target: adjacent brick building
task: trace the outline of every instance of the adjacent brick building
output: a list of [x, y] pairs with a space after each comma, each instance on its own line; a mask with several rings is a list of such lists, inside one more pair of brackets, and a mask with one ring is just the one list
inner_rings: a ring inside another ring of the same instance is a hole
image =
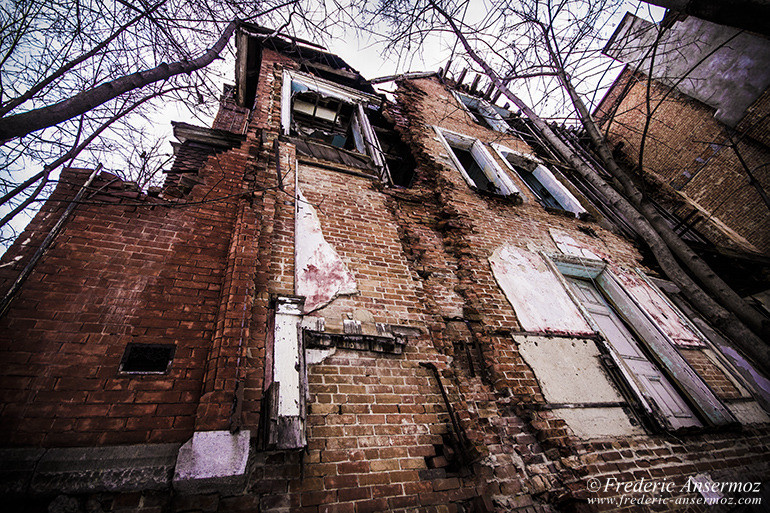
[[[741, 251], [770, 255], [770, 206], [767, 191], [770, 186], [770, 142], [767, 119], [770, 112], [770, 42], [766, 37], [687, 16], [671, 14], [658, 26], [627, 13], [605, 48], [605, 54], [627, 64], [593, 114], [606, 131], [618, 155], [634, 166], [641, 164], [653, 189], [659, 188], [658, 199], [684, 222], [676, 228], [700, 230], [710, 244]], [[648, 87], [648, 75], [653, 78]]]
[[[1, 422], [0, 483], [10, 509], [21, 511], [427, 511], [436, 512], [706, 509], [673, 501], [704, 499], [687, 480], [762, 484], [769, 478], [768, 381], [702, 319], [689, 319], [675, 307], [676, 289], [644, 265], [639, 250], [608, 217], [519, 133], [513, 118], [470, 89], [439, 75], [399, 80], [395, 103], [387, 100], [338, 57], [308, 43], [242, 25], [237, 36], [236, 86], [225, 88], [221, 109], [211, 129], [176, 123], [176, 159], [162, 191], [148, 195], [104, 172], [97, 176], [0, 321]], [[2, 260], [2, 287], [9, 290], [90, 172], [70, 168], [47, 203]], [[625, 484], [676, 483], [664, 493], [632, 493]], [[726, 499], [752, 498], [752, 485], [723, 492]], [[595, 502], [625, 497], [624, 505]]]

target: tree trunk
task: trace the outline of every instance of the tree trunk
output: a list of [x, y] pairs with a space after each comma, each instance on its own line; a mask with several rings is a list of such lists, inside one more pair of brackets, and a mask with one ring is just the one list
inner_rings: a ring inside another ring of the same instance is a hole
[[671, 228], [647, 200], [628, 174], [619, 167], [584, 103], [575, 90], [566, 74], [562, 65], [552, 47], [548, 44], [548, 51], [558, 71], [559, 78], [570, 97], [590, 138], [607, 169], [622, 185], [628, 200], [648, 221], [670, 249], [700, 281], [703, 286], [723, 305], [756, 333], [764, 336], [768, 330], [765, 319], [726, 284]]
[[231, 21], [218, 40], [205, 54], [191, 61], [182, 61], [170, 64], [163, 63], [152, 69], [123, 76], [80, 93], [58, 103], [0, 119], [0, 141], [4, 142], [62, 122], [84, 113], [129, 91], [184, 73], [188, 74], [209, 65], [222, 51], [238, 25], [237, 21]]

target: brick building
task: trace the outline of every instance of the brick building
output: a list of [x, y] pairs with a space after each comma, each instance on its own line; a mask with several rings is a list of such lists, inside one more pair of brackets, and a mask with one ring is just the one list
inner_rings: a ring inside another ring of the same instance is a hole
[[[770, 203], [766, 192], [770, 186], [770, 141], [767, 118], [770, 113], [770, 41], [764, 36], [669, 12], [661, 24], [656, 25], [627, 13], [604, 49], [606, 55], [627, 64], [593, 114], [608, 132], [609, 139], [630, 166], [638, 166], [644, 137], [643, 166], [651, 185], [660, 189], [658, 199], [682, 220], [681, 229], [697, 229], [708, 243], [743, 252], [770, 254]], [[652, 112], [650, 125], [644, 130], [648, 112]], [[648, 92], [648, 75], [653, 78]]]
[[[692, 484], [741, 482], [742, 490], [722, 490], [725, 499], [743, 499], [769, 479], [768, 381], [703, 319], [689, 318], [674, 306], [677, 290], [642, 263], [642, 254], [609, 214], [537, 151], [514, 119], [475, 91], [440, 74], [399, 79], [395, 102], [388, 101], [344, 61], [307, 42], [242, 25], [237, 34], [236, 86], [226, 88], [212, 129], [176, 123], [176, 158], [162, 190], [146, 194], [104, 172], [92, 179], [55, 241], [31, 270], [0, 321], [1, 422], [0, 485], [12, 511], [306, 511], [311, 512], [422, 511], [439, 512], [616, 510], [622, 506], [594, 500], [625, 498], [624, 509], [706, 509], [673, 501], [715, 497]], [[54, 193], [0, 264], [3, 288], [10, 291], [91, 171], [68, 169]], [[628, 485], [675, 483], [663, 492], [629, 493]]]

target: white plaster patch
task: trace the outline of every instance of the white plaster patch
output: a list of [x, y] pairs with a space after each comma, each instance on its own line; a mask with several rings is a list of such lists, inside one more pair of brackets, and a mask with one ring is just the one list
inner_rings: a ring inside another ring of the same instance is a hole
[[195, 432], [190, 440], [180, 447], [173, 479], [174, 486], [177, 490], [188, 491], [231, 490], [240, 488], [245, 485], [246, 467], [249, 453], [250, 431], [244, 430], [232, 435], [229, 431], [217, 431]]
[[303, 313], [309, 313], [324, 306], [340, 295], [353, 294], [358, 292], [354, 276], [331, 245], [325, 240], [315, 208], [309, 203], [298, 188], [298, 200], [296, 228], [295, 294], [305, 297]]
[[626, 290], [635, 298], [638, 303], [650, 316], [661, 330], [676, 344], [683, 347], [703, 347], [703, 343], [697, 335], [685, 324], [677, 313], [651, 286], [635, 275], [618, 269], [615, 274]]
[[12, 261], [7, 262], [4, 264], [0, 265], [0, 267], [4, 267], [13, 265], [16, 262], [22, 258], [22, 256], [20, 255], [18, 255], [11, 260]]
[[299, 358], [300, 344], [299, 339], [300, 335], [299, 331], [300, 319], [299, 310], [295, 302], [284, 304], [279, 303], [276, 308], [274, 338], [273, 375], [274, 381], [279, 383], [279, 397], [278, 414], [284, 416], [298, 416], [300, 412], [300, 378], [299, 371], [300, 363]]
[[316, 316], [303, 316], [301, 323], [301, 328], [310, 330], [315, 331], [325, 331], [325, 318]]
[[539, 255], [509, 245], [505, 245], [496, 249], [489, 259], [493, 273], [498, 284], [512, 306], [523, 329], [528, 331], [579, 334], [594, 333], [560, 282]]
[[596, 260], [601, 260], [601, 257], [577, 241], [565, 232], [564, 232], [551, 228], [549, 232], [557, 247], [563, 254]]
[[718, 491], [719, 487], [711, 478], [708, 474], [702, 473], [689, 477], [687, 483], [683, 488], [688, 491], [697, 490], [701, 496], [708, 501], [717, 501], [724, 496]]
[[770, 422], [770, 417], [761, 407], [758, 403], [754, 401], [744, 402], [728, 403], [727, 406], [731, 412], [741, 424], [747, 424], [766, 423]]
[[593, 340], [580, 339], [532, 337], [515, 336], [519, 351], [525, 361], [533, 370], [546, 400], [550, 403], [620, 402], [624, 399], [611, 383], [603, 369], [599, 358], [600, 354]]
[[306, 364], [309, 365], [317, 364], [322, 362], [329, 357], [335, 354], [337, 350], [336, 346], [328, 349], [314, 349], [310, 348], [306, 349], [305, 358]]
[[623, 437], [646, 434], [642, 428], [631, 424], [628, 417], [620, 407], [603, 408], [561, 409], [552, 410], [555, 416], [562, 418], [577, 436], [584, 439], [611, 437]]

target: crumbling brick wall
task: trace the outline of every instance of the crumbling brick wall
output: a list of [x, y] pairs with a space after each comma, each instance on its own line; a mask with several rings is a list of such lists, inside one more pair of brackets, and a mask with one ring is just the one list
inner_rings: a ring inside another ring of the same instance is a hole
[[[205, 195], [226, 196], [239, 189], [245, 155], [236, 150], [212, 160], [211, 173], [202, 175], [204, 182], [189, 195], [190, 206], [170, 207], [136, 192], [124, 192], [122, 181], [103, 172], [50, 248], [34, 270], [2, 321], [2, 372], [4, 376], [2, 438], [9, 444], [54, 446], [171, 441], [185, 441], [192, 433], [206, 358], [212, 340], [230, 234], [233, 229], [233, 201], [201, 202]], [[127, 343], [177, 343], [174, 365], [169, 375], [134, 377], [117, 373], [119, 363]], [[39, 244], [58, 212], [43, 209], [2, 260], [15, 263], [3, 268], [6, 288], [29, 259], [27, 246]], [[64, 170], [52, 202], [71, 200], [75, 188], [84, 182], [88, 172]]]
[[[298, 160], [292, 144], [279, 139], [282, 68], [293, 63], [268, 49], [262, 55], [256, 107], [249, 115], [244, 146], [211, 158], [201, 172], [205, 184], [194, 186], [190, 197], [201, 199], [218, 194], [229, 199], [180, 209], [143, 209], [123, 204], [82, 207], [38, 272], [42, 273], [14, 304], [19, 309], [45, 296], [43, 289], [65, 287], [67, 276], [99, 277], [103, 266], [91, 253], [126, 259], [111, 281], [96, 281], [92, 293], [97, 300], [76, 304], [86, 313], [107, 301], [133, 274], [143, 275], [144, 254], [135, 238], [155, 240], [155, 232], [169, 235], [168, 247], [153, 247], [149, 276], [171, 281], [130, 302], [146, 316], [136, 316], [137, 330], [119, 336], [172, 340], [191, 355], [170, 377], [133, 380], [113, 376], [124, 338], [109, 339], [101, 324], [95, 325], [106, 351], [85, 359], [97, 367], [94, 389], [68, 390], [65, 395], [87, 403], [97, 387], [115, 385], [115, 401], [126, 422], [83, 433], [65, 426], [77, 425], [77, 404], [55, 405], [62, 424], [35, 426], [29, 414], [16, 424], [16, 444], [86, 444], [184, 440], [196, 429], [228, 429], [237, 379], [245, 385], [241, 426], [258, 432], [263, 385], [270, 295], [294, 293], [295, 179], [317, 213], [324, 236], [356, 278], [359, 293], [338, 297], [307, 317], [322, 318], [328, 333], [345, 334], [345, 321], [358, 320], [364, 333], [384, 325], [412, 329], [402, 354], [337, 348], [315, 354], [308, 366], [307, 451], [257, 451], [250, 464], [250, 479], [244, 492], [184, 496], [169, 491], [77, 496], [83, 508], [97, 504], [105, 511], [297, 511], [320, 512], [413, 511], [438, 512], [613, 510], [612, 505], [588, 505], [587, 478], [606, 480], [677, 479], [708, 471], [714, 479], [767, 480], [770, 439], [765, 425], [714, 433], [642, 434], [620, 438], [582, 439], [546, 404], [545, 392], [511, 334], [523, 331], [515, 312], [495, 280], [487, 258], [503, 243], [556, 253], [550, 229], [560, 230], [623, 266], [639, 266], [640, 255], [631, 243], [596, 224], [543, 210], [517, 176], [512, 176], [522, 193], [524, 202], [474, 192], [451, 164], [431, 125], [437, 125], [528, 153], [525, 143], [475, 125], [441, 83], [429, 78], [400, 84], [397, 128], [418, 161], [413, 188], [391, 190], [345, 166]], [[6, 335], [7, 356], [30, 352], [11, 346], [16, 337], [48, 336], [44, 364], [51, 367], [62, 347], [100, 347], [53, 340], [59, 326], [18, 313], [3, 320], [15, 335]], [[47, 420], [42, 398], [27, 405], [19, 391], [33, 383], [33, 370], [22, 372], [35, 355], [28, 354], [12, 369], [9, 390], [15, 390], [19, 405]], [[725, 398], [734, 392], [708, 359], [690, 357]], [[151, 416], [176, 407], [186, 431], [163, 431], [163, 416]], [[197, 388], [191, 404], [183, 404], [175, 385], [185, 375]], [[64, 312], [56, 298], [35, 304], [55, 319]], [[276, 137], [283, 188], [277, 184]], [[79, 249], [83, 264], [66, 259]], [[42, 212], [33, 231], [49, 218]], [[102, 218], [111, 230], [101, 236]], [[139, 402], [139, 392], [156, 392]], [[126, 430], [129, 415], [137, 428]], [[437, 375], [420, 363], [436, 365]], [[209, 273], [198, 270], [205, 261]], [[602, 495], [622, 495], [610, 489]]]

